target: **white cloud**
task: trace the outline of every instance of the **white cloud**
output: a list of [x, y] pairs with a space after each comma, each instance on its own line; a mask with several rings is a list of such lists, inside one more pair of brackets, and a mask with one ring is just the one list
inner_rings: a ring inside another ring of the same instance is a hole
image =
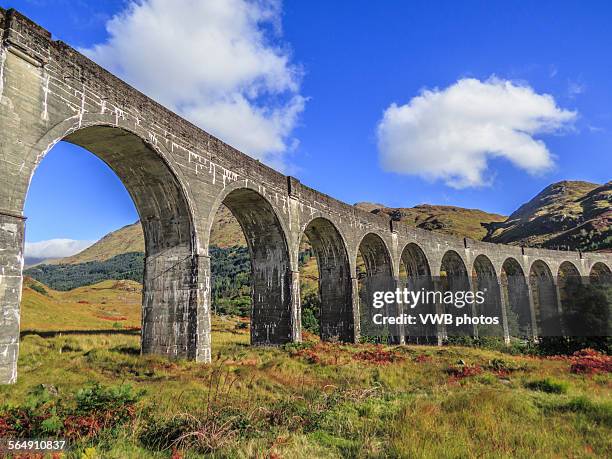
[[280, 42], [281, 0], [141, 0], [130, 2], [125, 10], [114, 17], [107, 24], [108, 38], [106, 42], [82, 51], [95, 61], [125, 79], [139, 89], [213, 134], [258, 159], [277, 162], [297, 142], [290, 137], [307, 100], [300, 95], [301, 67], [291, 63], [291, 57], [286, 45]]
[[47, 259], [68, 257], [77, 253], [92, 245], [95, 241], [87, 241], [67, 239], [53, 239], [49, 240], [36, 242], [25, 242], [25, 258], [42, 259]]
[[578, 82], [570, 81], [568, 83], [568, 98], [573, 99], [577, 96], [582, 94], [586, 91], [586, 87], [585, 85]]
[[550, 169], [554, 164], [553, 156], [541, 139], [533, 138], [537, 134], [558, 132], [571, 123], [578, 113], [559, 108], [551, 95], [537, 93], [528, 86], [492, 77], [485, 81], [470, 78], [462, 79], [444, 89], [424, 90], [405, 105], [392, 104], [385, 111], [377, 128], [378, 146], [381, 163], [385, 170], [406, 174], [416, 175], [432, 180], [438, 179], [455, 188], [475, 187], [490, 184], [493, 175], [488, 173], [488, 160], [493, 157], [503, 157], [518, 167], [532, 174], [542, 173]]

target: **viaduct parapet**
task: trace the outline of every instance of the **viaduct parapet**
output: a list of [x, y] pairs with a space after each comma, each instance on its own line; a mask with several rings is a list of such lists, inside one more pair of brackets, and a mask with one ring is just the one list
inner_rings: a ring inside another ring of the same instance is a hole
[[[315, 250], [320, 274], [321, 322], [322, 339], [359, 340], [358, 252], [362, 255], [368, 276], [391, 275], [400, 282], [413, 276], [438, 276], [443, 272], [462, 270], [473, 283], [485, 275], [499, 282], [501, 304], [510, 307], [514, 297], [502, 280], [510, 274], [520, 273], [528, 286], [530, 277], [555, 276], [562, 272], [585, 276], [611, 272], [612, 255], [554, 251], [491, 244], [428, 232], [366, 212], [321, 193], [254, 160], [159, 105], [62, 42], [52, 40], [50, 33], [14, 10], [0, 10], [0, 250], [0, 383], [16, 381], [25, 224], [24, 204], [31, 178], [42, 159], [58, 141], [67, 141], [85, 148], [107, 163], [120, 178], [135, 202], [144, 230], [146, 251], [143, 293], [142, 352], [207, 362], [211, 359], [210, 278], [209, 238], [211, 226], [219, 206], [225, 204], [239, 221], [248, 243], [252, 262], [252, 291], [251, 344], [279, 344], [301, 340], [301, 316], [298, 259], [300, 242], [305, 234]], [[527, 289], [532, 315], [526, 319], [537, 330], [538, 291]]]

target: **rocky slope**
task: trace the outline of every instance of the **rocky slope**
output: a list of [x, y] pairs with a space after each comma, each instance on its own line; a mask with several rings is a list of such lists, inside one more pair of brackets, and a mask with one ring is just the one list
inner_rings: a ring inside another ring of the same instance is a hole
[[454, 206], [432, 205], [424, 204], [409, 208], [392, 208], [369, 203], [359, 203], [355, 206], [376, 214], [385, 214], [395, 220], [423, 229], [480, 240], [487, 234], [487, 224], [505, 221], [506, 217], [476, 209], [468, 209]]
[[522, 206], [503, 222], [488, 224], [488, 234], [484, 237], [485, 241], [547, 248], [592, 251], [601, 250], [610, 250], [612, 246], [612, 181], [602, 185], [579, 181], [562, 181], [548, 186], [534, 198]]

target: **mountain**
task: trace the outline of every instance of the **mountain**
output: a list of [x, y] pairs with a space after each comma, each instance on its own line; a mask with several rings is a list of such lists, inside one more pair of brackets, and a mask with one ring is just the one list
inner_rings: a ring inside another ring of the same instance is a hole
[[[563, 247], [572, 249], [593, 250], [609, 249], [612, 245], [612, 181], [602, 185], [576, 181], [564, 181], [550, 185], [530, 201], [522, 206], [508, 217], [475, 209], [468, 209], [454, 206], [432, 205], [425, 204], [407, 208], [391, 208], [377, 203], [361, 202], [354, 205], [360, 209], [377, 214], [387, 215], [391, 218], [419, 228], [479, 240], [501, 243], [551, 248]], [[73, 256], [55, 261], [49, 264], [77, 264], [95, 261], [105, 261], [122, 254], [133, 252], [145, 252], [141, 226], [138, 222], [110, 233], [92, 246]], [[211, 245], [222, 248], [246, 247], [246, 242], [239, 224], [227, 208], [223, 205], [218, 212], [211, 233]], [[315, 263], [314, 256], [309, 263]]]
[[[133, 224], [125, 226], [108, 234], [91, 246], [72, 256], [60, 259], [46, 260], [45, 264], [77, 264], [98, 261], [105, 261], [126, 253], [145, 252], [142, 225], [138, 221]], [[221, 206], [216, 216], [214, 225], [211, 230], [211, 245], [224, 248], [235, 246], [246, 246], [246, 241], [238, 223], [227, 207]]]
[[476, 209], [470, 209], [454, 206], [432, 205], [424, 204], [409, 208], [392, 208], [371, 203], [358, 203], [354, 206], [375, 214], [384, 214], [397, 221], [401, 221], [412, 226], [424, 229], [462, 237], [468, 237], [480, 241], [487, 233], [487, 225], [492, 223], [505, 221], [506, 217]]
[[359, 202], [354, 204], [354, 206], [363, 210], [367, 212], [371, 212], [378, 209], [383, 208], [386, 206], [384, 204], [365, 202]]
[[602, 185], [581, 181], [561, 181], [547, 187], [531, 200], [523, 205], [508, 217], [505, 222], [488, 224], [488, 233], [485, 237], [484, 241], [545, 248], [592, 251], [601, 250], [610, 250], [612, 246], [612, 181]]
[[125, 226], [108, 234], [94, 244], [80, 252], [72, 256], [60, 259], [46, 261], [45, 264], [77, 264], [98, 261], [104, 261], [124, 253], [141, 252], [145, 252], [143, 235], [141, 223], [137, 221], [136, 223]]

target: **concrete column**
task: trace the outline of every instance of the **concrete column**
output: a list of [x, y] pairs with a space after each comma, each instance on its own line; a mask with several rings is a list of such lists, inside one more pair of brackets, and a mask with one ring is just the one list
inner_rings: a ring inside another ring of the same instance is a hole
[[[405, 327], [402, 323], [396, 326], [396, 330], [398, 334], [398, 344], [402, 345], [406, 344]], [[396, 314], [399, 318], [404, 314], [404, 306], [403, 302], [397, 302]], [[407, 287], [407, 283], [403, 283], [400, 279], [396, 279], [396, 288], [402, 290]]]
[[198, 255], [193, 266], [198, 270], [193, 273], [193, 281], [191, 291], [191, 299], [189, 307], [188, 350], [188, 358], [201, 362], [207, 363], [211, 361], [211, 278], [210, 257], [207, 255]]
[[506, 292], [502, 283], [498, 277], [497, 281], [498, 289], [500, 296], [500, 305], [502, 316], [502, 323], [505, 343], [508, 345], [510, 344], [510, 338], [508, 320], [507, 314], [508, 300]]
[[302, 327], [301, 320], [302, 312], [301, 305], [300, 282], [300, 277], [299, 270], [291, 270], [291, 301], [290, 305], [291, 309], [291, 342], [302, 342]]
[[[444, 324], [436, 324], [437, 345], [442, 346], [444, 340], [447, 336], [446, 328]], [[440, 278], [439, 277], [432, 279], [433, 290], [437, 292], [439, 291], [443, 292], [442, 284]], [[435, 314], [444, 314], [445, 310], [444, 305], [440, 303], [436, 303], [435, 308]]]
[[[475, 293], [478, 288], [478, 279], [468, 276], [468, 280], [469, 290], [470, 291]], [[478, 329], [478, 325], [472, 324], [472, 335], [474, 339], [479, 337]], [[475, 303], [470, 305], [470, 313], [472, 318], [476, 317], [477, 311]]]
[[143, 290], [142, 339], [142, 354], [159, 354], [174, 358], [192, 358], [206, 361], [210, 356], [210, 339], [206, 336], [210, 333], [209, 298], [207, 279], [209, 271], [209, 262], [207, 258], [194, 255], [188, 247], [177, 246], [146, 257]]
[[558, 322], [559, 330], [564, 337], [566, 334], [565, 325], [563, 315], [563, 308], [561, 295], [561, 291], [559, 285], [559, 276], [554, 280], [554, 287], [555, 300], [557, 308], [558, 318]]
[[355, 277], [351, 277], [351, 288], [352, 308], [354, 328], [353, 341], [355, 343], [359, 343], [361, 335], [360, 330], [361, 330], [359, 296], [359, 288], [358, 279]]
[[538, 328], [536, 314], [535, 309], [534, 294], [531, 283], [527, 277], [527, 288], [529, 303], [530, 313], [531, 317], [532, 335], [534, 339], [538, 339]]
[[25, 219], [17, 214], [0, 210], [0, 384], [10, 384], [16, 382], [19, 344], [20, 305], [22, 286], [23, 252], [24, 228]]

